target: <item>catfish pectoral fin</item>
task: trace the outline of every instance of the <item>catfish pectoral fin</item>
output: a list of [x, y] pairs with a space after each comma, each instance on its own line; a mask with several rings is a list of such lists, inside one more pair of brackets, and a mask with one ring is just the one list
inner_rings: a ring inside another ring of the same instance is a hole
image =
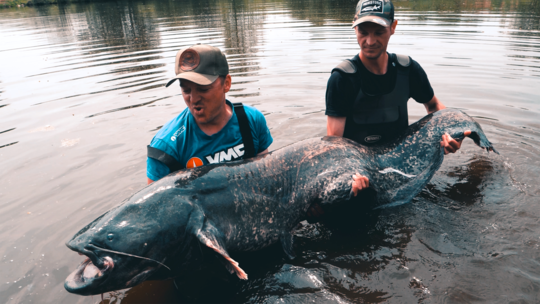
[[212, 223], [204, 218], [204, 214], [202, 212], [198, 211], [195, 217], [200, 225], [201, 219], [205, 222], [198, 230], [196, 226], [195, 228], [194, 233], [201, 243], [212, 249], [222, 257], [227, 269], [232, 273], [234, 272], [240, 279], [247, 280], [248, 277], [244, 270], [240, 268], [238, 263], [230, 257], [225, 247], [221, 231], [215, 227]]
[[227, 269], [232, 273], [234, 272], [240, 279], [247, 280], [248, 278], [247, 273], [242, 269], [238, 266], [239, 264], [229, 256], [226, 250], [221, 245], [213, 235], [205, 235], [205, 233], [201, 231], [197, 236], [202, 243], [208, 247], [212, 249], [219, 254], [224, 258], [227, 264]]
[[191, 231], [191, 235], [196, 236], [200, 242], [213, 250], [220, 255], [230, 273], [235, 273], [240, 279], [247, 280], [248, 277], [244, 270], [239, 267], [237, 262], [231, 258], [225, 248], [225, 244], [223, 241], [223, 236], [220, 230], [215, 227], [206, 217], [200, 209], [196, 209], [190, 216], [188, 225]]

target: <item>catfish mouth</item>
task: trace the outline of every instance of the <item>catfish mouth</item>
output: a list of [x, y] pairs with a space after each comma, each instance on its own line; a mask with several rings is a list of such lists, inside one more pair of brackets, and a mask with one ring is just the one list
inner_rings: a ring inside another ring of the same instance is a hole
[[66, 278], [64, 286], [68, 292], [83, 295], [89, 295], [98, 293], [97, 288], [105, 282], [114, 267], [114, 263], [112, 258], [108, 256], [100, 259], [91, 251], [85, 250], [84, 254], [77, 250], [76, 251], [81, 255], [86, 255], [86, 259]]

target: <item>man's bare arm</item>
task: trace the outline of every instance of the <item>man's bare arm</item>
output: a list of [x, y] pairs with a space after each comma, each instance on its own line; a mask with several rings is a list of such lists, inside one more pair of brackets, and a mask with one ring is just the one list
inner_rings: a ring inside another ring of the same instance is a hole
[[424, 103], [424, 105], [428, 114], [430, 114], [435, 112], [446, 108], [438, 98], [434, 95], [432, 99], [428, 102], [426, 103]]
[[[338, 136], [343, 137], [346, 121], [346, 117], [327, 116], [327, 136]], [[357, 173], [353, 177], [352, 186], [352, 190], [355, 196], [359, 193], [357, 192], [369, 187], [369, 182], [368, 178]]]
[[327, 135], [330, 136], [338, 136], [342, 137], [344, 133], [345, 125], [346, 121], [346, 117], [327, 116]]

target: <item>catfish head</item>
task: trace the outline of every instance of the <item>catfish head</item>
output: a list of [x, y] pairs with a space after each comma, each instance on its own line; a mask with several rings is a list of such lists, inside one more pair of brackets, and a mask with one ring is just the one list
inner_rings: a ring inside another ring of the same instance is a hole
[[184, 198], [174, 186], [163, 186], [163, 182], [159, 185], [149, 186], [134, 195], [124, 203], [101, 216], [78, 232], [71, 240], [66, 243], [67, 247], [85, 257], [84, 261], [67, 278], [64, 286], [68, 292], [83, 295], [92, 295], [134, 286], [148, 279], [157, 277], [163, 279], [174, 276], [173, 268], [178, 266], [178, 261], [187, 247], [191, 242], [192, 237], [190, 220], [198, 223], [202, 220], [200, 216], [194, 217], [195, 206]]

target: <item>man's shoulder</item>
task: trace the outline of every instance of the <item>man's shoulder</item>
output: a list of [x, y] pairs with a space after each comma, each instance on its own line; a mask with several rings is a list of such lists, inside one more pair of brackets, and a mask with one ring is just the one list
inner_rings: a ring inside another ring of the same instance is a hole
[[[259, 110], [254, 107], [244, 104], [243, 103], [244, 110], [248, 119], [249, 126], [253, 137], [253, 142], [255, 146], [256, 154], [261, 152], [268, 148], [273, 141], [273, 139], [270, 133], [264, 114]], [[239, 123], [240, 128], [240, 120]]]
[[189, 121], [188, 116], [190, 112], [188, 108], [184, 109], [180, 114], [173, 118], [164, 125], [163, 126], [154, 137], [154, 139], [161, 140], [169, 141], [170, 140], [175, 141], [176, 137], [179, 137], [177, 133], [182, 132], [182, 128], [185, 131], [186, 126]]
[[[395, 56], [397, 61], [403, 66], [405, 65], [406, 67], [415, 68], [421, 68], [420, 64], [408, 54], [398, 53], [388, 53], [391, 54], [393, 56]], [[407, 62], [404, 61], [409, 61]], [[401, 56], [401, 60], [400, 58]]]
[[357, 72], [359, 68], [361, 68], [363, 65], [360, 59], [358, 54], [353, 57], [349, 59], [345, 59], [340, 62], [333, 68], [331, 74], [336, 74], [333, 72], [339, 72], [349, 74], [353, 74]]
[[425, 72], [421, 65], [420, 66], [419, 62], [410, 57], [410, 65], [409, 67], [411, 71], [411, 75], [414, 76], [420, 77], [421, 75], [425, 74]]
[[266, 126], [266, 120], [264, 115], [261, 111], [254, 107], [249, 105], [243, 104], [244, 110], [251, 126], [256, 128], [262, 126]]
[[339, 90], [345, 89], [351, 87], [352, 87], [353, 83], [360, 83], [361, 79], [353, 74], [356, 73], [347, 73], [347, 72], [337, 68], [334, 69], [330, 76], [328, 80], [327, 88], [333, 88]]
[[423, 69], [419, 63], [418, 61], [417, 61], [407, 54], [389, 53], [389, 55], [394, 56], [395, 56], [395, 60], [403, 67], [408, 68], [411, 72], [411, 74], [413, 77], [418, 75]]
[[264, 119], [264, 116], [261, 111], [254, 107], [246, 104], [243, 104], [243, 106], [245, 110], [247, 116], [251, 118], [259, 118], [262, 116]]
[[421, 64], [420, 66], [419, 62], [411, 58], [411, 65], [410, 65], [412, 69], [422, 69]]

